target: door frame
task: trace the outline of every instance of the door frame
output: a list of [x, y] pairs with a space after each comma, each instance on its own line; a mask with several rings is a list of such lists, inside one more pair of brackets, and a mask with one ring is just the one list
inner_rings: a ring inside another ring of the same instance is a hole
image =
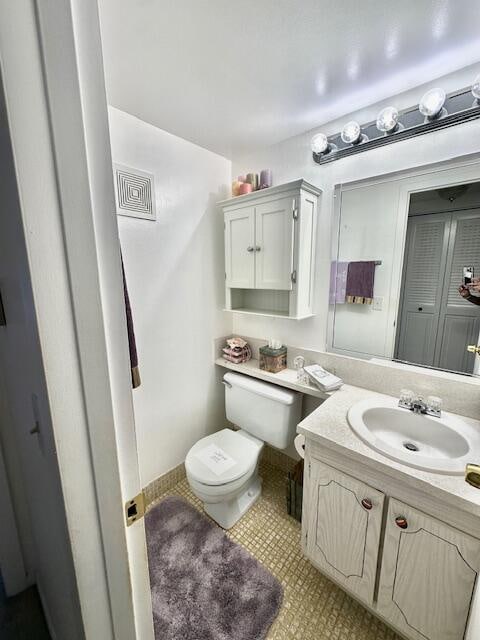
[[122, 505], [141, 490], [138, 466], [121, 269], [97, 0], [68, 0], [59, 4], [34, 0], [18, 3], [0, 0], [0, 52], [11, 138], [13, 146], [38, 327], [77, 585], [86, 639], [154, 640], [144, 523], [141, 519], [127, 529]]

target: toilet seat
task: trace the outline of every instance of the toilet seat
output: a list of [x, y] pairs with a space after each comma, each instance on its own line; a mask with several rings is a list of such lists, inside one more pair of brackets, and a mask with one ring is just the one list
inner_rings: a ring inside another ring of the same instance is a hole
[[241, 485], [244, 478], [248, 478], [254, 471], [258, 461], [258, 457], [263, 445], [261, 441], [243, 432], [235, 432], [230, 429], [224, 429], [199, 440], [191, 449], [186, 456], [185, 465], [187, 476], [200, 484], [206, 486], [219, 487], [223, 485]]

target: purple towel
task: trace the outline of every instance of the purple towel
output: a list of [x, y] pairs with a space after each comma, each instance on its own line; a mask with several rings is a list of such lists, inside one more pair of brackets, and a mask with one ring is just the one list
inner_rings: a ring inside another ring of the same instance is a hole
[[348, 262], [338, 262], [334, 261], [331, 263], [330, 284], [330, 292], [329, 303], [332, 305], [345, 303]]
[[346, 289], [346, 301], [349, 303], [371, 304], [373, 300], [374, 291], [375, 261], [359, 261], [357, 262], [350, 262], [348, 266]]
[[127, 287], [123, 262], [123, 256], [122, 258], [122, 271], [124, 292], [126, 316], [130, 358], [131, 370], [132, 388], [137, 388], [141, 383], [138, 365], [138, 357], [136, 347], [136, 343], [133, 322], [131, 307]]

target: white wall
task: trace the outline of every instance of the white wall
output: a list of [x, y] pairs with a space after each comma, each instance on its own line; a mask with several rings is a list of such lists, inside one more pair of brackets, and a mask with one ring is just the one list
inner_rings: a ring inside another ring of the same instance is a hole
[[356, 260], [379, 260], [382, 264], [375, 268], [374, 297], [382, 300], [381, 311], [373, 305], [339, 304], [330, 308], [334, 314], [334, 329], [332, 337], [332, 346], [341, 353], [362, 357], [363, 354], [392, 357], [394, 345], [390, 345], [389, 334], [391, 330], [390, 313], [391, 304], [396, 304], [396, 295], [391, 297], [395, 259], [394, 249], [398, 240], [397, 225], [399, 189], [398, 182], [386, 182], [374, 186], [363, 186], [338, 193], [336, 198], [341, 198], [341, 220], [339, 225], [338, 260], [342, 262], [348, 262]]
[[374, 120], [379, 110], [384, 106], [392, 104], [402, 109], [417, 103], [425, 91], [434, 86], [443, 86], [447, 92], [470, 85], [480, 70], [480, 63], [423, 86], [325, 125], [318, 129], [289, 139], [272, 147], [234, 159], [233, 176], [269, 167], [273, 170], [274, 185], [302, 177], [323, 190], [317, 235], [315, 304], [315, 317], [298, 322], [280, 318], [258, 318], [234, 313], [233, 331], [248, 336], [276, 336], [288, 344], [322, 350], [326, 345], [328, 310], [328, 296], [334, 185], [358, 180], [451, 159], [462, 155], [479, 152], [478, 142], [480, 134], [480, 120], [475, 121], [373, 150], [322, 166], [314, 163], [310, 148], [310, 141], [313, 134], [321, 130], [328, 135], [338, 132], [349, 119], [357, 119], [362, 123]]
[[188, 450], [198, 439], [218, 429], [224, 422], [223, 386], [219, 382], [219, 374], [213, 365], [213, 339], [231, 332], [231, 317], [222, 311], [224, 303], [224, 277], [223, 220], [215, 202], [229, 195], [231, 164], [224, 158], [161, 130], [115, 108], [109, 108], [110, 129], [113, 161], [153, 173], [155, 177], [157, 212], [157, 222], [119, 216], [118, 221], [126, 274], [133, 313], [142, 385], [133, 391], [141, 478], [143, 486], [183, 461]]

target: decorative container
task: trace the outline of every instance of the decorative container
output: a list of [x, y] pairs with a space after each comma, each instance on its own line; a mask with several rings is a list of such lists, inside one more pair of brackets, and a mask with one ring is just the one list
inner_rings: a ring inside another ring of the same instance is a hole
[[283, 346], [279, 348], [272, 348], [267, 345], [259, 348], [260, 358], [260, 369], [273, 373], [277, 373], [287, 368], [287, 348]]
[[272, 186], [272, 174], [270, 169], [265, 169], [261, 171], [260, 176], [260, 180], [259, 189], [263, 189], [268, 188]]
[[240, 185], [238, 191], [238, 195], [244, 195], [252, 192], [252, 186], [250, 183], [246, 182], [241, 184]]
[[237, 180], [234, 180], [232, 183], [232, 196], [238, 196], [240, 193], [240, 188], [243, 183]]
[[259, 183], [259, 178], [258, 174], [254, 173], [248, 173], [246, 176], [246, 183], [250, 183], [252, 186], [252, 191], [256, 191], [258, 189]]

